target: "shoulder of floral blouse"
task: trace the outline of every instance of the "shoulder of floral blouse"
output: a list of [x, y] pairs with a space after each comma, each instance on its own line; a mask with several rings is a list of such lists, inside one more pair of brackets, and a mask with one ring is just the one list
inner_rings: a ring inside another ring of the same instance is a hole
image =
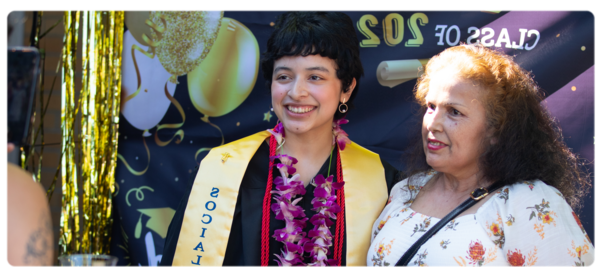
[[559, 198], [564, 200], [562, 193], [554, 187], [547, 184], [540, 180], [531, 180], [529, 181], [524, 181], [520, 182], [510, 185], [505, 186], [496, 191], [495, 194], [498, 194], [496, 199], [505, 200], [511, 200], [520, 202], [524, 201], [529, 202], [533, 202], [537, 199], [554, 199]]
[[[431, 170], [426, 172], [421, 173], [405, 178], [399, 182], [394, 185], [390, 193], [390, 201], [398, 199], [405, 200], [410, 199], [411, 194], [416, 195], [422, 186], [430, 180], [432, 176], [436, 174], [435, 170]], [[413, 185], [414, 189], [411, 188]]]
[[570, 211], [572, 211], [562, 195], [557, 189], [539, 180], [532, 180], [530, 181], [524, 181], [502, 187], [490, 195], [494, 195], [489, 200], [485, 202], [478, 210], [476, 214], [476, 219], [493, 221], [499, 219], [506, 220], [510, 220], [510, 217], [497, 216], [503, 213], [509, 213], [514, 216], [517, 211], [525, 211], [529, 216], [530, 211], [527, 211], [527, 207], [533, 207], [532, 209], [538, 205], [552, 201], [555, 209], [562, 209], [566, 207]]

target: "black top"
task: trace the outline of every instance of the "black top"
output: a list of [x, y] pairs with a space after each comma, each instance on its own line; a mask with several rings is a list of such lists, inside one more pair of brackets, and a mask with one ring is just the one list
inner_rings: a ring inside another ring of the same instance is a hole
[[[232, 226], [223, 263], [224, 266], [260, 266], [261, 252], [261, 238], [262, 208], [268, 177], [269, 147], [264, 141], [250, 161], [241, 183], [233, 218]], [[193, 184], [193, 179], [186, 193], [181, 201], [169, 227], [160, 264], [162, 266], [172, 266], [173, 259], [181, 228], [187, 203]], [[274, 231], [285, 227], [285, 221], [275, 219], [274, 211], [270, 211], [271, 215], [270, 219], [269, 246], [270, 251], [269, 258], [269, 266], [277, 266], [274, 254], [280, 254], [284, 244], [272, 238]], [[389, 193], [394, 184], [402, 179], [402, 173], [386, 162], [381, 160], [385, 173], [385, 177]], [[309, 183], [306, 187], [306, 193], [298, 204], [304, 208], [306, 216], [310, 219], [316, 212], [312, 210], [311, 202], [314, 197], [314, 186]], [[334, 181], [337, 181], [337, 152], [334, 151], [331, 161], [331, 169], [328, 175], [334, 175]], [[324, 162], [318, 173], [327, 178], [329, 166], [329, 159]], [[344, 236], [341, 264], [346, 265], [346, 236]], [[308, 221], [304, 230], [307, 234], [314, 226]], [[278, 168], [273, 168], [273, 179], [280, 175]], [[335, 223], [329, 228], [335, 240]], [[310, 259], [306, 253], [304, 260], [306, 263]]]

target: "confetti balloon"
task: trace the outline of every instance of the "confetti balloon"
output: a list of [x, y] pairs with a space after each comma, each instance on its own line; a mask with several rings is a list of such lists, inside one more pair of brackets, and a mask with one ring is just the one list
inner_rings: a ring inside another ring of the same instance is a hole
[[252, 90], [256, 81], [258, 71], [259, 51], [257, 40], [249, 29], [241, 23], [231, 18], [223, 18], [221, 24], [216, 41], [210, 52], [201, 64], [187, 75], [189, 96], [195, 108], [207, 117], [216, 117], [224, 115], [235, 109], [245, 100]]
[[151, 28], [152, 41], [156, 42], [156, 54], [164, 68], [173, 75], [170, 80], [176, 83], [176, 76], [183, 75], [196, 68], [204, 59], [211, 49], [217, 36], [221, 23], [223, 12], [215, 11], [194, 11], [188, 12], [168, 11], [166, 12], [150, 12], [149, 18], [158, 28]]

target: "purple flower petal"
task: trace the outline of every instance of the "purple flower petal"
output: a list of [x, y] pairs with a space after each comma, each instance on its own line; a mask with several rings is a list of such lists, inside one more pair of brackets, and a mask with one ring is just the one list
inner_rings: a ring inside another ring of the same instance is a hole
[[333, 182], [332, 184], [332, 188], [333, 190], [337, 190], [342, 188], [344, 186], [345, 182], [341, 181], [343, 182]]
[[330, 259], [326, 261], [327, 265], [332, 266], [338, 266], [339, 261], [336, 259]]
[[274, 128], [274, 131], [277, 133], [281, 133], [285, 138], [285, 131], [282, 123], [278, 123]]
[[327, 190], [321, 187], [316, 187], [314, 191], [314, 196], [318, 198], [325, 198], [329, 196], [329, 192], [327, 192]]
[[274, 231], [274, 235], [271, 237], [274, 237], [277, 241], [281, 242], [285, 241], [288, 237], [288, 233], [283, 230], [284, 229], [279, 229]]
[[292, 165], [297, 163], [299, 161], [295, 158], [287, 155], [281, 155], [279, 159], [280, 159], [281, 163], [286, 164], [284, 165], [292, 166]]
[[323, 175], [319, 174], [314, 178], [315, 185], [316, 184], [318, 186], [323, 185], [321, 184], [325, 183], [325, 179]]
[[333, 174], [332, 176], [331, 174], [328, 178], [327, 176], [326, 182], [329, 184], [331, 184], [333, 182], [334, 178]]
[[312, 200], [313, 207], [312, 210], [317, 211], [318, 211], [319, 208], [322, 207], [326, 206], [325, 203], [324, 203], [316, 198]]

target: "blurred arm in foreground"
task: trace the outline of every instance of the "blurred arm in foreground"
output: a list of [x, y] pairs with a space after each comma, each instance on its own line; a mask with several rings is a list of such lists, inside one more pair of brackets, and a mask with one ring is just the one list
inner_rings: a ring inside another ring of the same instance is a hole
[[[30, 174], [12, 163], [7, 163], [7, 191], [8, 195], [7, 199], [8, 209], [8, 228], [7, 240], [8, 262], [13, 266], [39, 266], [52, 265], [54, 253], [52, 225], [49, 206], [44, 189], [41, 185], [33, 180]], [[9, 153], [14, 149], [14, 145], [9, 143], [8, 148]]]

